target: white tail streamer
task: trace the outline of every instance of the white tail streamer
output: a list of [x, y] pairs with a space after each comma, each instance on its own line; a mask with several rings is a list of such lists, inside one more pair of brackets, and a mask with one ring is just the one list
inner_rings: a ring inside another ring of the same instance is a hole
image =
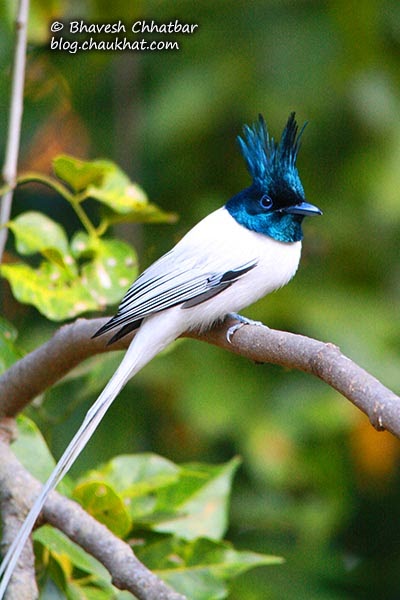
[[64, 452], [48, 480], [44, 485], [39, 495], [29, 512], [17, 536], [8, 550], [0, 567], [0, 600], [2, 600], [5, 594], [12, 575], [27, 540], [42, 509], [48, 497], [71, 467], [88, 442], [110, 406], [120, 391], [130, 378], [134, 376], [137, 372], [181, 333], [174, 328], [173, 318], [164, 329], [166, 311], [146, 320], [131, 343], [119, 367], [98, 398], [88, 411], [79, 429]]

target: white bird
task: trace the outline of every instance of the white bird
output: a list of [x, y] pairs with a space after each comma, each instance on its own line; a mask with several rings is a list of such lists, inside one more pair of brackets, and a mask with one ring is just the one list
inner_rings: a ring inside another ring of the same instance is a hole
[[[298, 267], [301, 251], [303, 216], [321, 214], [319, 209], [305, 201], [304, 192], [296, 166], [300, 138], [304, 128], [299, 132], [292, 112], [283, 131], [280, 142], [276, 143], [269, 135], [263, 117], [251, 127], [244, 126], [244, 136], [237, 139], [253, 180], [251, 186], [241, 191], [220, 208], [206, 217], [188, 232], [175, 247], [142, 273], [131, 286], [122, 300], [116, 315], [94, 335], [100, 335], [112, 330], [116, 331], [109, 344], [133, 330], [137, 331], [120, 365], [99, 397], [89, 410], [82, 424], [65, 451], [32, 507], [0, 567], [0, 600], [3, 598], [19, 557], [49, 494], [66, 474], [89, 440], [109, 407], [127, 381], [168, 345], [187, 330], [205, 330], [230, 313], [235, 313], [285, 284], [294, 276]], [[252, 322], [236, 315], [242, 324]], [[227, 334], [233, 334], [236, 325]]]

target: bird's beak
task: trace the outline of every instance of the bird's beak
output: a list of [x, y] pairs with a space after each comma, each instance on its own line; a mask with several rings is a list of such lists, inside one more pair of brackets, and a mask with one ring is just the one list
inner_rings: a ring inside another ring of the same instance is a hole
[[298, 204], [284, 208], [283, 211], [289, 214], [293, 214], [297, 215], [308, 216], [323, 215], [322, 211], [317, 207], [307, 202], [303, 201]]

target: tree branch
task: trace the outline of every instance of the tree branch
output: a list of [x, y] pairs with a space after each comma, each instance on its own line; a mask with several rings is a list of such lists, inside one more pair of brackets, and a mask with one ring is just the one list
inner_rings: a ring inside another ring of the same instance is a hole
[[[295, 368], [317, 376], [338, 391], [368, 416], [374, 427], [379, 430], [386, 429], [400, 439], [400, 398], [371, 375], [340, 352], [339, 348], [330, 343], [326, 343], [300, 335], [269, 329], [263, 326], [244, 326], [235, 333], [230, 344], [226, 338], [226, 331], [235, 321], [227, 320], [221, 325], [201, 334], [191, 332], [188, 336], [210, 343], [260, 363], [271, 363], [290, 368]], [[33, 398], [55, 383], [86, 358], [106, 351], [126, 349], [133, 336], [129, 336], [110, 346], [106, 346], [107, 336], [91, 339], [92, 334], [104, 323], [106, 319], [79, 319], [73, 323], [61, 327], [49, 341], [20, 360], [0, 377], [0, 389], [2, 389], [2, 400], [0, 408], [0, 416], [12, 417], [19, 413]]]
[[7, 138], [5, 160], [3, 168], [3, 178], [6, 185], [10, 187], [3, 197], [0, 209], [0, 263], [7, 239], [8, 229], [4, 226], [9, 220], [10, 216], [13, 196], [13, 191], [16, 181], [19, 148], [21, 127], [23, 108], [23, 100], [26, 58], [27, 26], [29, 7], [29, 0], [20, 0], [18, 8], [18, 12], [15, 24], [16, 34], [16, 39], [13, 70], [13, 77], [12, 81], [10, 114]]
[[[37, 495], [40, 485], [17, 461], [5, 440], [12, 438], [9, 423], [34, 397], [59, 380], [86, 358], [106, 351], [126, 349], [133, 336], [127, 336], [112, 346], [106, 346], [107, 336], [90, 338], [107, 319], [79, 320], [61, 327], [49, 341], [20, 360], [0, 377], [0, 388], [2, 392], [0, 433], [0, 509], [7, 511], [9, 503], [18, 507], [12, 515], [6, 514], [5, 541], [13, 539], [14, 529], [22, 522], [25, 509]], [[320, 378], [342, 394], [367, 415], [378, 430], [387, 429], [400, 439], [400, 398], [363, 369], [342, 354], [336, 346], [299, 335], [269, 329], [263, 326], [244, 326], [235, 333], [230, 344], [226, 338], [226, 332], [235, 321], [228, 318], [224, 323], [204, 333], [191, 333], [186, 336], [210, 343], [260, 363], [268, 362], [305, 371]], [[129, 590], [142, 600], [182, 600], [182, 596], [171, 591], [136, 559], [128, 545], [113, 536], [105, 527], [94, 520], [81, 507], [53, 492], [43, 511], [44, 519], [54, 525], [94, 556], [108, 568], [117, 587]], [[16, 597], [17, 590], [32, 589], [34, 595], [32, 546], [25, 550], [24, 561], [11, 585], [15, 585], [11, 597]]]
[[294, 368], [315, 375], [340, 393], [368, 416], [371, 423], [378, 431], [387, 430], [400, 439], [400, 398], [377, 379], [341, 352], [339, 347], [331, 343], [327, 343], [297, 334], [269, 329], [264, 327], [244, 327], [235, 334], [232, 345], [227, 341], [223, 331], [211, 330], [202, 336], [203, 340], [231, 351], [259, 363], [267, 362], [289, 368]]
[[[13, 466], [17, 460], [9, 448], [8, 444], [10, 439], [15, 436], [15, 421], [11, 419], [4, 419], [0, 426], [0, 451], [2, 458], [0, 465], [0, 508], [2, 519], [2, 529], [1, 550], [3, 555], [15, 538], [24, 520], [27, 511], [29, 507], [26, 503], [27, 494], [24, 485], [26, 472], [21, 465], [21, 470], [14, 470]], [[25, 545], [9, 585], [7, 593], [7, 598], [24, 598], [24, 600], [36, 600], [38, 596], [38, 591], [35, 574], [33, 544], [31, 537]], [[9, 455], [12, 462], [7, 461]]]
[[[140, 600], [185, 600], [184, 596], [175, 592], [149, 570], [137, 559], [129, 545], [115, 536], [104, 526], [83, 510], [77, 503], [62, 496], [56, 492], [51, 492], [42, 513], [44, 520], [55, 526], [102, 563], [111, 574], [113, 584], [120, 589], [129, 591]], [[0, 502], [12, 507], [17, 505], [21, 508], [21, 503], [26, 510], [33, 503], [42, 485], [26, 471], [16, 458], [6, 442], [0, 437], [0, 454], [2, 458], [0, 465]], [[16, 572], [15, 571], [7, 592], [9, 598], [29, 600], [37, 597], [33, 568], [32, 544], [29, 544]], [[4, 522], [8, 538], [13, 534], [8, 522]]]

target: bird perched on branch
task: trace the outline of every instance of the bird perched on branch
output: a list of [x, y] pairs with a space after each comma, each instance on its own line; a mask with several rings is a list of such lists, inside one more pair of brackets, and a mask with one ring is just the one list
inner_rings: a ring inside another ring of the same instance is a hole
[[296, 162], [304, 126], [299, 133], [294, 112], [289, 117], [278, 144], [271, 138], [262, 117], [252, 126], [245, 126], [242, 137], [238, 136], [238, 142], [252, 180], [251, 185], [234, 196], [223, 206], [203, 219], [184, 236], [175, 247], [143, 272], [130, 287], [121, 302], [117, 314], [97, 332], [96, 336], [112, 332], [109, 344], [136, 329], [135, 335], [119, 367], [99, 397], [89, 410], [81, 426], [62, 456], [29, 513], [1, 566], [0, 600], [2, 599], [25, 543], [48, 496], [72, 465], [89, 440], [107, 410], [123, 386], [146, 364], [176, 338], [188, 330], [204, 330], [233, 312], [238, 321], [227, 333], [229, 341], [236, 328], [252, 322], [235, 313], [285, 284], [295, 275], [300, 259], [302, 234], [302, 221], [305, 216], [322, 214], [319, 209], [306, 201]]

